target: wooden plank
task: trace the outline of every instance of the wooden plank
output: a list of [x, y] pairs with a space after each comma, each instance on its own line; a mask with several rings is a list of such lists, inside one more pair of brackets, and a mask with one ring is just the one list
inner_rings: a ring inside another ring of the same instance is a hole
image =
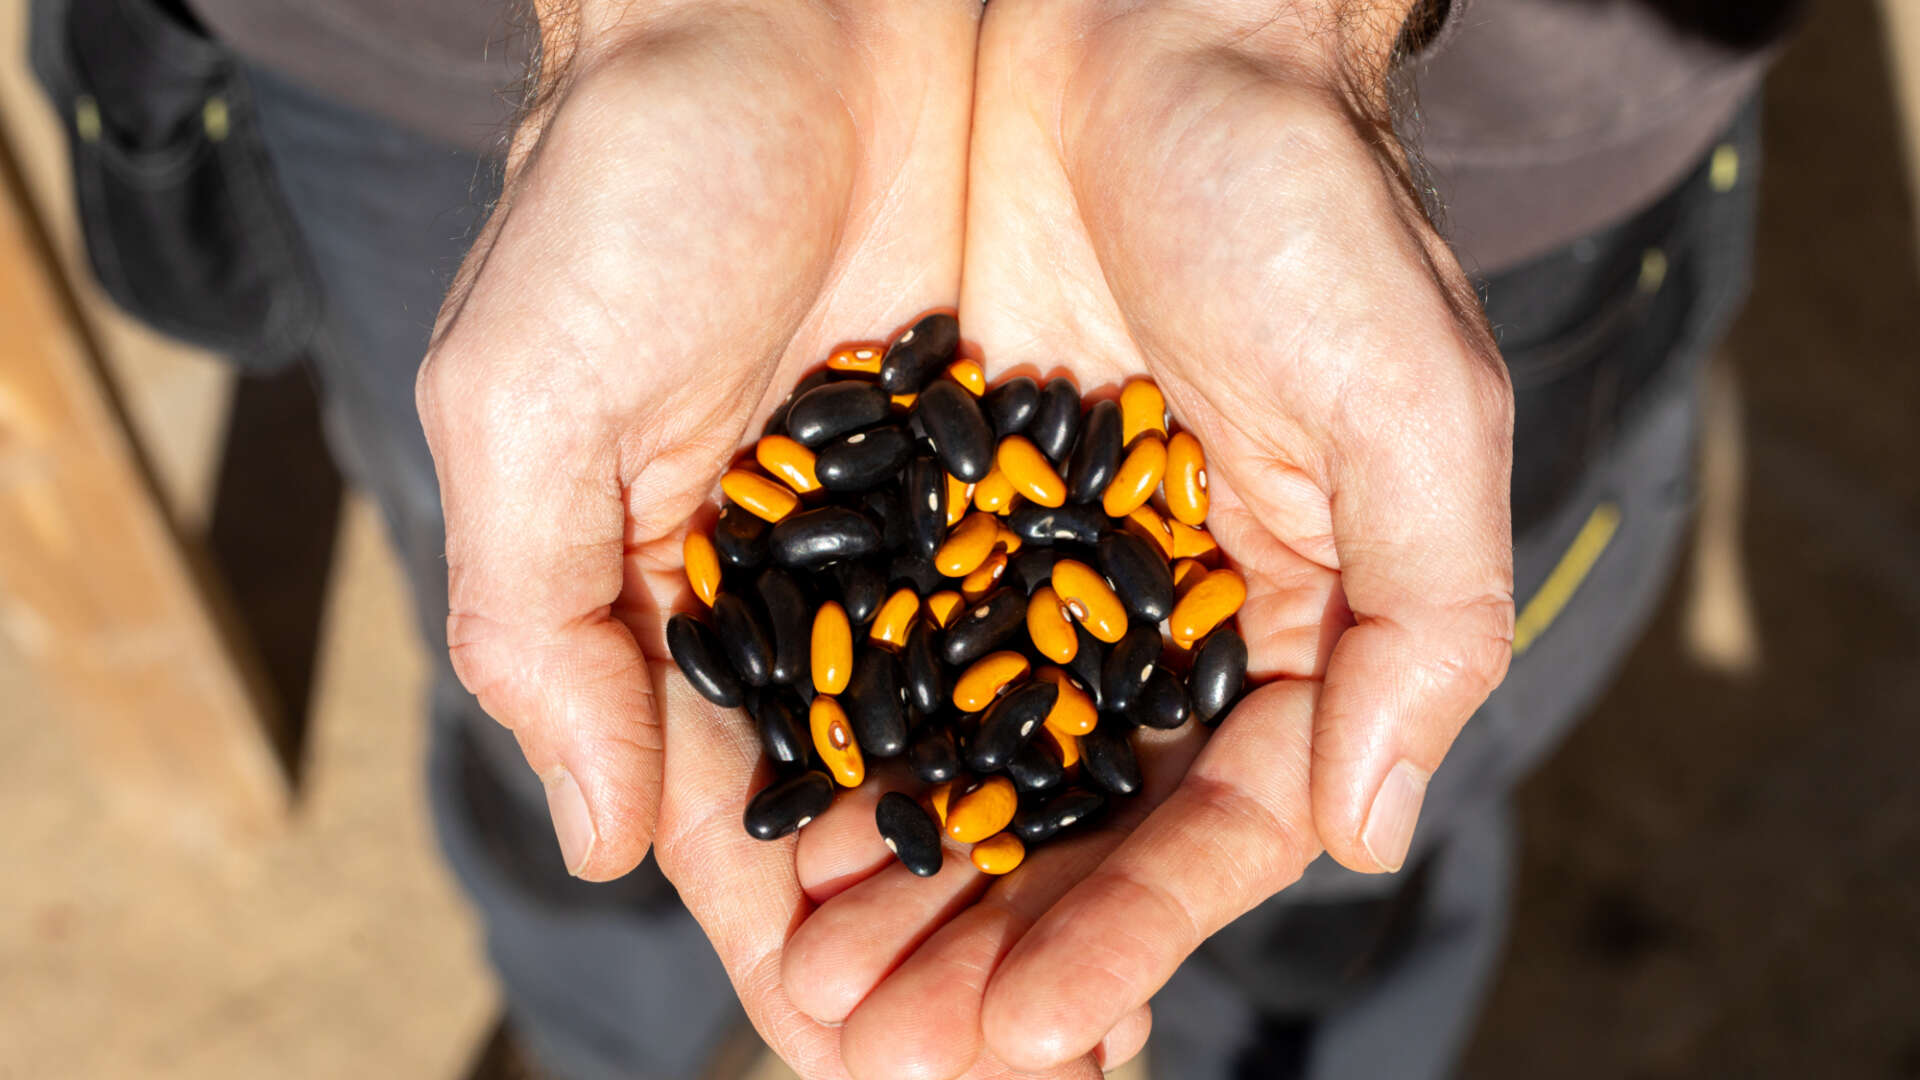
[[40, 235], [28, 217], [17, 174], [7, 168], [0, 192], [0, 623], [38, 666], [99, 771], [105, 793], [174, 832], [209, 840], [266, 831], [282, 820], [289, 801], [288, 783], [271, 749], [256, 698], [231, 652], [121, 421], [88, 336]]

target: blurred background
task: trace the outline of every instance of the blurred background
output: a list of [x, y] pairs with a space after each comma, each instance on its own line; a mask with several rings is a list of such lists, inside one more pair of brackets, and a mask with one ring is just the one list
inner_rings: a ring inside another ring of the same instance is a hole
[[[113, 310], [84, 272], [58, 123], [25, 70], [25, 0], [0, 6], [0, 711], [0, 1077], [481, 1076], [498, 1005], [476, 930], [434, 847], [420, 784], [425, 666], [377, 515], [325, 463], [303, 376], [236, 381], [232, 368], [155, 336]], [[1920, 747], [1920, 10], [1914, 0], [1820, 2], [1768, 81], [1755, 291], [1715, 373], [1696, 538], [1650, 632], [1597, 712], [1522, 790], [1524, 854], [1511, 947], [1463, 1071], [1470, 1077], [1920, 1077], [1920, 790], [1910, 781]]]

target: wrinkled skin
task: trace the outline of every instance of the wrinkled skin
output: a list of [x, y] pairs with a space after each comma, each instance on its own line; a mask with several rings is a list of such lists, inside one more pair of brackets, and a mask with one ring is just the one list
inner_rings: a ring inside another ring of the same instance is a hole
[[[1356, 870], [1390, 869], [1396, 853], [1369, 850], [1366, 817], [1381, 779], [1399, 760], [1428, 773], [1504, 668], [1512, 623], [1505, 505], [1511, 395], [1457, 268], [1408, 195], [1395, 152], [1303, 58], [1264, 47], [1289, 27], [1237, 29], [1143, 5], [1101, 22], [1082, 3], [994, 0], [983, 28], [973, 3], [795, 5], [670, 6], [583, 34], [564, 81], [516, 136], [505, 193], [444, 308], [418, 392], [447, 512], [454, 668], [491, 716], [511, 728], [549, 790], [570, 871], [596, 881], [625, 874], [650, 848], [708, 933], [763, 1037], [805, 1077], [1092, 1076], [1134, 1054], [1147, 1037], [1149, 996], [1209, 933], [1293, 880], [1322, 847]], [[660, 632], [667, 612], [692, 607], [678, 555], [688, 518], [703, 526], [720, 471], [792, 384], [851, 329], [885, 334], [958, 297], [963, 327], [993, 372], [1070, 370], [1085, 388], [1149, 371], [1211, 454], [1214, 535], [1250, 579], [1243, 621], [1256, 673], [1284, 677], [1247, 698], [1202, 749], [1199, 732], [1147, 733], [1148, 791], [1098, 831], [1050, 845], [991, 887], [957, 851], [930, 882], [894, 866], [872, 828], [873, 801], [902, 779], [885, 770], [794, 839], [762, 844], [744, 836], [738, 811], [765, 779], [750, 726], [722, 716], [672, 672]]]

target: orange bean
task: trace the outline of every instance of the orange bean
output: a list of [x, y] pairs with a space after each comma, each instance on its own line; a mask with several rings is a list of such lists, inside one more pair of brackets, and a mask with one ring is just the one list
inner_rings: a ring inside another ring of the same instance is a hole
[[934, 564], [944, 576], [962, 578], [976, 570], [988, 558], [998, 534], [999, 522], [993, 515], [976, 512], [967, 515], [950, 533], [935, 553]]
[[1061, 735], [1077, 737], [1091, 732], [1098, 724], [1098, 712], [1091, 696], [1071, 674], [1057, 667], [1043, 666], [1036, 674], [1037, 678], [1054, 683], [1058, 688], [1058, 695], [1054, 705], [1043, 722], [1048, 729]]
[[827, 363], [828, 368], [840, 371], [848, 371], [877, 374], [880, 369], [886, 346], [864, 345], [849, 346], [830, 353]]
[[1027, 608], [1026, 621], [1029, 637], [1041, 654], [1058, 663], [1069, 663], [1077, 653], [1078, 637], [1062, 606], [1061, 600], [1050, 585], [1042, 585], [1030, 596]]
[[955, 590], [942, 590], [927, 597], [923, 605], [938, 629], [945, 629], [951, 625], [954, 618], [963, 610], [965, 603], [964, 597]]
[[1150, 504], [1144, 504], [1128, 514], [1126, 528], [1155, 544], [1168, 559], [1173, 558], [1173, 538], [1169, 523]]
[[986, 381], [983, 369], [978, 363], [972, 360], [960, 360], [947, 367], [946, 374], [976, 397], [982, 396], [986, 390]]
[[976, 843], [1006, 828], [1017, 809], [1017, 794], [1012, 781], [1003, 776], [993, 776], [982, 781], [972, 790], [950, 799], [944, 825], [946, 836], [962, 843]]
[[1173, 558], [1197, 558], [1217, 550], [1217, 544], [1205, 529], [1191, 527], [1176, 521], [1169, 524], [1173, 540]]
[[767, 477], [735, 468], [723, 475], [721, 486], [728, 499], [754, 515], [770, 522], [778, 522], [793, 512], [799, 505], [798, 497], [794, 492]]
[[962, 579], [960, 592], [970, 604], [982, 598], [995, 587], [1004, 574], [1008, 564], [1007, 555], [1000, 553], [993, 553], [975, 570]]
[[986, 513], [998, 514], [1009, 511], [1017, 491], [1010, 479], [996, 466], [989, 474], [974, 486], [973, 497], [973, 508]]
[[714, 602], [721, 584], [722, 573], [717, 551], [712, 541], [707, 535], [690, 530], [683, 542], [683, 562], [689, 583], [695, 593], [704, 604], [711, 606]]
[[1109, 644], [1118, 642], [1127, 630], [1127, 614], [1124, 605], [1102, 576], [1092, 568], [1077, 560], [1061, 559], [1056, 562], [1051, 573], [1051, 586], [1069, 615], [1084, 626], [1095, 638]]
[[1177, 521], [1188, 526], [1198, 527], [1204, 522], [1209, 510], [1208, 482], [1204, 452], [1198, 440], [1188, 432], [1182, 431], [1174, 434], [1168, 442], [1166, 471], [1163, 480], [1163, 488], [1169, 511]]
[[844, 711], [834, 698], [823, 694], [815, 697], [808, 710], [812, 740], [818, 756], [836, 782], [846, 788], [856, 787], [863, 781], [865, 774], [863, 757]]
[[1030, 672], [1030, 663], [1020, 653], [1009, 651], [997, 651], [982, 657], [969, 666], [954, 683], [952, 701], [962, 712], [979, 712], [988, 707], [1015, 683]]
[[886, 599], [876, 613], [869, 631], [869, 640], [896, 648], [903, 647], [920, 605], [920, 600], [915, 589], [903, 587], [897, 590]]
[[1125, 517], [1146, 503], [1160, 483], [1165, 471], [1167, 455], [1165, 442], [1156, 435], [1149, 433], [1140, 438], [1126, 454], [1102, 498], [1102, 506], [1110, 517]]
[[1025, 846], [1017, 836], [1009, 832], [1002, 832], [975, 844], [970, 853], [970, 859], [976, 867], [984, 873], [997, 876], [1006, 874], [1017, 868], [1024, 859]]
[[810, 664], [814, 686], [817, 694], [830, 695], [844, 691], [850, 679], [853, 658], [851, 628], [846, 611], [838, 602], [828, 601], [816, 611], [811, 630]]
[[1130, 446], [1138, 435], [1148, 432], [1156, 432], [1164, 438], [1166, 431], [1164, 395], [1151, 379], [1140, 378], [1128, 381], [1122, 388], [1120, 399], [1123, 427], [1122, 446]]
[[1080, 756], [1078, 736], [1063, 732], [1049, 724], [1043, 726], [1041, 730], [1043, 736], [1048, 739], [1055, 755], [1061, 762], [1063, 769], [1070, 769], [1078, 763]]
[[1235, 614], [1244, 603], [1247, 593], [1245, 581], [1239, 573], [1229, 568], [1210, 572], [1178, 601], [1168, 619], [1169, 634], [1181, 649], [1190, 649], [1198, 641]]
[[815, 471], [816, 456], [810, 449], [790, 438], [779, 435], [768, 435], [756, 442], [755, 457], [759, 464], [797, 493], [804, 494], [818, 490], [822, 487]]
[[1067, 491], [1065, 482], [1050, 462], [1029, 439], [1014, 434], [1002, 441], [996, 452], [996, 471], [1009, 481], [1013, 489], [1030, 501], [1048, 508], [1064, 506]]
[[966, 513], [974, 493], [974, 485], [963, 482], [949, 473], [947, 477], [947, 488], [946, 495], [947, 517], [946, 525], [950, 528], [956, 525]]

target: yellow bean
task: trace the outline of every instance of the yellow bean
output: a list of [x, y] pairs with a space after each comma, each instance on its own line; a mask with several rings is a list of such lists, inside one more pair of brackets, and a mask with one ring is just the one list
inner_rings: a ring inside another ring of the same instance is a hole
[[993, 776], [983, 781], [972, 790], [950, 799], [944, 825], [946, 836], [961, 843], [976, 843], [1004, 829], [1010, 824], [1017, 807], [1017, 794], [1012, 781], [1003, 776]]
[[871, 345], [855, 345], [836, 350], [830, 354], [827, 363], [828, 368], [840, 371], [850, 371], [874, 374], [879, 372], [886, 347]]
[[951, 625], [954, 618], [964, 609], [965, 601], [961, 594], [952, 590], [943, 590], [935, 593], [926, 598], [924, 605], [936, 628], [945, 629]]
[[869, 637], [872, 641], [897, 648], [904, 645], [920, 605], [920, 599], [913, 588], [903, 588], [897, 590], [884, 601], [876, 613], [869, 631]]
[[936, 568], [947, 577], [962, 578], [976, 570], [988, 558], [998, 534], [999, 522], [993, 515], [977, 512], [968, 515], [954, 528], [936, 551], [934, 561]]
[[1007, 555], [1000, 553], [993, 553], [975, 570], [962, 579], [960, 592], [970, 604], [982, 598], [995, 587], [1006, 570], [1008, 563]]
[[1178, 522], [1197, 527], [1203, 523], [1209, 510], [1208, 482], [1204, 452], [1198, 440], [1187, 431], [1175, 433], [1168, 442], [1166, 471], [1163, 480], [1163, 488], [1169, 511]]
[[1078, 560], [1063, 559], [1056, 562], [1051, 573], [1051, 586], [1060, 599], [1066, 613], [1080, 623], [1098, 640], [1111, 644], [1119, 641], [1127, 630], [1127, 614], [1123, 603], [1099, 573]]
[[803, 494], [819, 490], [821, 486], [815, 471], [816, 455], [805, 446], [786, 436], [770, 435], [758, 440], [755, 450], [756, 459], [760, 465], [795, 491]]
[[1009, 651], [997, 651], [982, 657], [969, 666], [955, 682], [952, 694], [953, 704], [963, 712], [979, 712], [988, 707], [1015, 683], [1030, 672], [1030, 663], [1020, 653]]
[[997, 876], [1006, 874], [1017, 868], [1024, 859], [1025, 847], [1021, 840], [1011, 832], [1003, 832], [975, 844], [970, 853], [970, 859], [976, 867], [984, 873]]
[[1065, 504], [1066, 484], [1050, 462], [1029, 439], [1015, 434], [1003, 440], [996, 451], [996, 472], [1003, 475], [1013, 489], [1030, 501], [1047, 508], [1056, 508]]
[[1058, 688], [1058, 695], [1054, 705], [1043, 722], [1045, 727], [1057, 734], [1076, 737], [1091, 732], [1098, 724], [1098, 712], [1091, 696], [1072, 675], [1058, 667], [1041, 667], [1036, 674], [1037, 678], [1054, 683]]
[[683, 542], [683, 561], [687, 578], [694, 592], [705, 605], [712, 606], [721, 583], [722, 572], [716, 548], [707, 535], [694, 531], [689, 531]]
[[846, 689], [852, 670], [852, 643], [850, 622], [844, 608], [838, 602], [828, 601], [816, 611], [812, 625], [810, 659], [812, 678], [816, 692], [820, 694], [837, 694]]
[[973, 505], [975, 509], [986, 513], [997, 514], [1009, 511], [1017, 491], [1011, 480], [996, 466], [989, 474], [974, 486]]
[[946, 374], [976, 397], [982, 396], [986, 390], [986, 379], [981, 365], [972, 360], [960, 360], [947, 367]]
[[1166, 432], [1164, 395], [1151, 379], [1140, 378], [1128, 381], [1122, 388], [1120, 399], [1123, 427], [1122, 446], [1130, 446], [1138, 435], [1151, 431], [1164, 436]]
[[822, 694], [815, 697], [808, 710], [812, 740], [817, 754], [835, 781], [845, 788], [857, 787], [864, 779], [864, 760], [845, 713], [833, 697]]
[[1030, 639], [1041, 654], [1058, 663], [1069, 663], [1077, 653], [1078, 637], [1064, 611], [1060, 599], [1050, 585], [1041, 585], [1029, 598], [1026, 615], [1026, 624]]
[[1213, 570], [1191, 588], [1176, 604], [1168, 620], [1169, 633], [1179, 648], [1188, 649], [1239, 610], [1246, 598], [1246, 583], [1238, 572], [1228, 569]]
[[721, 484], [724, 494], [733, 502], [754, 515], [770, 522], [778, 522], [793, 512], [800, 503], [794, 492], [766, 477], [739, 469], [733, 469], [724, 474]]
[[1160, 483], [1165, 471], [1167, 455], [1165, 442], [1156, 435], [1150, 433], [1140, 438], [1126, 454], [1103, 496], [1102, 505], [1109, 517], [1125, 517], [1146, 503]]

